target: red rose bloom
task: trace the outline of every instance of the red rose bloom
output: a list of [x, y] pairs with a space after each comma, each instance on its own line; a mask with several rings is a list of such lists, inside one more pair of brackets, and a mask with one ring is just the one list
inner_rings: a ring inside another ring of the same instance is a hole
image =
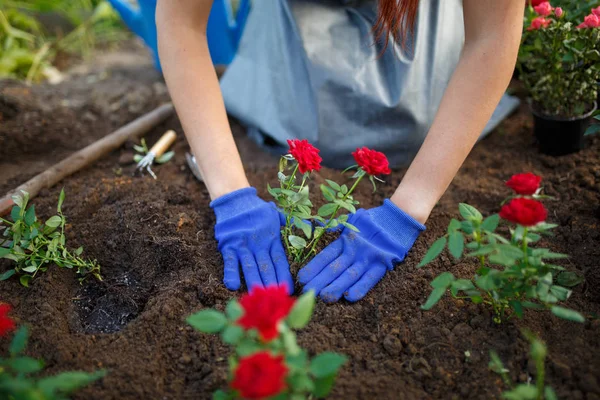
[[545, 18], [540, 16], [532, 20], [531, 24], [527, 29], [528, 31], [537, 30], [547, 27], [552, 21], [553, 20], [547, 19]]
[[532, 173], [522, 173], [513, 175], [506, 183], [506, 187], [507, 186], [514, 190], [515, 193], [522, 195], [533, 195], [539, 188], [540, 183], [542, 178]]
[[526, 227], [535, 225], [546, 220], [547, 214], [547, 210], [541, 202], [526, 198], [517, 198], [512, 200], [507, 204], [502, 207], [499, 214], [501, 218]]
[[11, 306], [7, 304], [0, 304], [0, 337], [4, 336], [11, 331], [15, 330], [15, 324], [12, 319], [7, 316], [11, 309]]
[[287, 287], [285, 285], [279, 286], [273, 285], [265, 288], [259, 286], [255, 287], [247, 294], [243, 295], [240, 300], [240, 304], [244, 310], [244, 315], [236, 322], [246, 330], [254, 328], [258, 330], [261, 339], [267, 342], [275, 339], [278, 335], [278, 323], [287, 316], [295, 303], [295, 299], [288, 295]]
[[389, 167], [389, 163], [387, 157], [383, 153], [363, 147], [364, 148], [359, 148], [354, 152], [352, 154], [359, 167], [363, 169], [368, 175], [377, 175], [390, 174], [391, 172]]
[[545, 1], [534, 7], [534, 10], [538, 15], [543, 16], [548, 16], [552, 13], [553, 9], [553, 8], [548, 1]]
[[548, 2], [548, 0], [531, 0], [531, 4], [534, 8], [535, 7], [545, 2]]
[[278, 394], [286, 388], [286, 383], [285, 381], [288, 370], [287, 366], [283, 363], [283, 356], [273, 356], [266, 351], [262, 351], [241, 359], [234, 373], [234, 378], [231, 383], [231, 387], [239, 391], [242, 398], [247, 399], [264, 399]]
[[303, 174], [307, 172], [318, 171], [321, 169], [321, 164], [322, 159], [318, 154], [319, 150], [309, 143], [306, 139], [302, 140], [295, 139], [293, 140], [288, 140], [287, 142], [289, 146], [289, 152], [298, 163], [299, 171]]

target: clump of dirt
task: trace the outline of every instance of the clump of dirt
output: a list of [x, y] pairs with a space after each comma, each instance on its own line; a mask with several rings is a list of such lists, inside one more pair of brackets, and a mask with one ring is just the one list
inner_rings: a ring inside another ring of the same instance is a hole
[[[434, 210], [423, 233], [403, 263], [394, 268], [361, 302], [328, 304], [318, 302], [312, 324], [298, 333], [299, 343], [313, 353], [329, 350], [348, 354], [350, 361], [342, 370], [331, 398], [458, 399], [496, 399], [504, 388], [500, 377], [488, 370], [489, 350], [496, 349], [516, 382], [527, 382], [533, 368], [527, 357], [528, 344], [518, 330], [527, 327], [548, 343], [547, 381], [563, 399], [599, 399], [600, 341], [600, 273], [598, 269], [600, 233], [600, 137], [589, 137], [586, 150], [557, 159], [539, 154], [531, 132], [532, 118], [524, 106], [491, 135], [477, 145]], [[215, 336], [199, 334], [186, 325], [185, 317], [208, 306], [223, 310], [228, 300], [242, 293], [228, 291], [222, 283], [223, 265], [213, 237], [214, 218], [205, 187], [196, 181], [184, 163], [187, 147], [177, 118], [172, 118], [146, 135], [151, 144], [168, 128], [179, 132], [174, 161], [156, 167], [158, 180], [134, 174], [134, 166], [129, 163], [131, 143], [32, 200], [42, 217], [51, 215], [62, 184], [68, 196], [63, 207], [68, 220], [67, 239], [73, 247], [83, 246], [87, 257], [97, 258], [102, 267], [103, 282], [89, 281], [80, 286], [71, 271], [54, 267], [34, 281], [30, 289], [22, 288], [16, 279], [0, 282], [0, 300], [13, 304], [18, 321], [33, 328], [28, 355], [45, 358], [49, 373], [78, 369], [108, 368], [108, 377], [75, 394], [75, 399], [157, 399], [210, 398], [213, 391], [226, 385], [228, 348]], [[470, 277], [478, 266], [443, 255], [426, 268], [415, 268], [431, 243], [445, 232], [449, 220], [456, 215], [458, 202], [470, 203], [486, 214], [494, 213], [507, 192], [502, 183], [516, 172], [531, 171], [544, 177], [545, 192], [557, 199], [548, 203], [550, 221], [559, 225], [553, 238], [547, 238], [539, 245], [572, 255], [563, 266], [584, 276], [586, 281], [575, 289], [567, 305], [591, 317], [584, 325], [564, 321], [545, 313], [529, 311], [523, 319], [496, 325], [486, 308], [446, 297], [431, 311], [420, 310], [431, 289], [429, 282], [442, 271], [450, 271], [459, 277]], [[89, 143], [166, 99], [166, 93], [158, 94], [155, 88], [164, 85], [149, 63], [143, 68], [137, 65], [112, 67], [102, 78], [86, 85], [86, 76], [100, 76], [94, 70], [54, 87], [44, 85], [27, 88], [11, 81], [0, 84], [1, 105], [4, 117], [0, 126], [0, 189], [4, 191], [27, 179], [78, 148]], [[242, 127], [232, 122], [249, 180], [267, 200], [266, 182], [276, 183], [277, 159], [261, 152], [244, 134]], [[393, 193], [405, 171], [396, 169], [374, 195], [368, 183], [361, 185], [355, 197], [365, 208], [376, 206]], [[122, 86], [153, 88], [141, 106], [130, 108]], [[319, 205], [318, 186], [325, 178], [340, 181], [340, 172], [324, 168], [310, 182], [315, 204]], [[83, 88], [92, 93], [103, 93], [102, 100], [83, 93]], [[3, 352], [8, 344], [5, 338], [0, 343]], [[118, 104], [113, 111], [102, 104]], [[7, 264], [0, 262], [0, 273]]]

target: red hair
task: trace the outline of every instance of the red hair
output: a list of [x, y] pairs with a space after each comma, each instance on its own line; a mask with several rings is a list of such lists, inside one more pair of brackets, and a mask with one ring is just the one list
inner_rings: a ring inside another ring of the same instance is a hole
[[414, 32], [415, 23], [419, 4], [419, 0], [379, 0], [378, 13], [378, 17], [373, 29], [376, 39], [379, 40], [384, 39], [384, 50], [389, 42], [389, 35], [391, 34], [396, 42], [405, 47], [408, 34]]

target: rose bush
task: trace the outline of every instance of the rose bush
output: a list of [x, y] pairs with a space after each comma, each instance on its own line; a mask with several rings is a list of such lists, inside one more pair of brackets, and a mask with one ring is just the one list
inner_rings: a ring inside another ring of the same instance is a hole
[[[505, 183], [516, 192], [506, 200], [499, 213], [484, 218], [478, 210], [468, 204], [460, 204], [459, 210], [463, 220], [452, 219], [448, 227], [447, 234], [434, 242], [419, 265], [423, 267], [439, 256], [446, 247], [456, 260], [466, 257], [475, 259], [480, 263], [475, 276], [470, 279], [457, 278], [450, 272], [443, 272], [431, 282], [432, 291], [422, 308], [429, 311], [448, 291], [456, 298], [468, 299], [477, 304], [482, 303], [491, 306], [495, 314], [494, 321], [498, 323], [513, 315], [521, 317], [525, 308], [548, 309], [558, 317], [584, 323], [584, 317], [578, 312], [562, 307], [557, 303], [567, 300], [572, 294], [568, 287], [577, 285], [582, 279], [553, 262], [568, 256], [542, 248], [533, 248], [533, 244], [540, 240], [543, 235], [548, 235], [556, 225], [545, 222], [547, 210], [539, 200], [547, 197], [540, 194], [540, 178], [532, 173], [514, 175]], [[510, 235], [508, 239], [496, 232], [502, 219], [507, 221]]]
[[554, 8], [550, 2], [544, 1], [528, 7], [524, 25], [524, 32], [518, 58], [517, 66], [520, 78], [532, 98], [534, 110], [543, 115], [551, 117], [579, 117], [593, 109], [597, 94], [597, 83], [600, 79], [600, 32], [597, 11], [588, 9], [589, 14], [582, 23], [580, 18], [577, 26], [569, 21], [569, 11], [560, 7]]
[[[282, 238], [288, 252], [296, 262], [303, 263], [316, 253], [317, 246], [326, 231], [341, 226], [357, 231], [356, 227], [348, 223], [348, 214], [337, 215], [343, 209], [354, 214], [359, 201], [354, 200], [352, 194], [361, 180], [367, 175], [376, 190], [375, 181], [378, 175], [385, 175], [391, 172], [387, 158], [383, 153], [365, 147], [356, 149], [352, 154], [357, 164], [345, 170], [356, 169], [356, 173], [351, 177], [355, 180], [350, 188], [345, 184], [341, 185], [331, 180], [326, 180], [325, 184], [319, 185], [326, 203], [313, 214], [313, 205], [309, 197], [309, 189], [308, 182], [313, 171], [320, 171], [322, 158], [318, 156], [319, 150], [305, 140], [288, 140], [289, 152], [280, 159], [278, 172], [279, 188], [273, 188], [268, 184], [268, 191], [273, 196], [285, 218], [285, 224], [282, 230]], [[301, 178], [297, 177], [298, 172], [302, 173]]]
[[187, 318], [187, 322], [193, 327], [201, 332], [219, 334], [224, 342], [234, 347], [235, 351], [229, 358], [229, 391], [216, 391], [214, 398], [218, 400], [239, 398], [250, 399], [276, 398], [281, 399], [319, 398], [326, 397], [333, 387], [337, 373], [346, 361], [346, 357], [335, 353], [325, 352], [310, 359], [306, 351], [298, 346], [294, 330], [303, 328], [309, 323], [315, 303], [314, 292], [310, 291], [297, 299], [288, 295], [285, 287], [269, 286], [265, 288], [255, 287], [238, 301], [233, 300], [228, 303], [224, 314], [214, 310], [203, 310]]

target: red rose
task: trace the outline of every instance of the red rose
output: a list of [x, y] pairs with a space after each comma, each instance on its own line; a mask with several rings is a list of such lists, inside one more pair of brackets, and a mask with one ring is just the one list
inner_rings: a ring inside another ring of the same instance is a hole
[[548, 2], [548, 0], [529, 0], [531, 1], [531, 5], [534, 7], [539, 5], [545, 2]]
[[540, 183], [542, 178], [541, 177], [529, 172], [529, 173], [514, 174], [506, 183], [506, 187], [507, 186], [514, 190], [515, 193], [522, 195], [533, 195], [539, 188]]
[[528, 31], [537, 30], [547, 27], [552, 21], [553, 20], [545, 19], [546, 18], [540, 16], [532, 20], [531, 24], [527, 29]]
[[265, 288], [257, 286], [252, 289], [248, 294], [243, 295], [240, 300], [240, 304], [244, 310], [244, 313], [237, 323], [247, 330], [253, 328], [257, 329], [262, 340], [269, 342], [278, 336], [278, 323], [288, 315], [295, 302], [294, 298], [288, 295], [288, 291], [285, 285], [279, 286], [273, 285]]
[[287, 142], [289, 146], [289, 152], [298, 163], [299, 171], [303, 174], [307, 172], [318, 171], [321, 169], [321, 164], [322, 159], [318, 154], [319, 150], [309, 143], [306, 139], [302, 140], [295, 139], [293, 140], [288, 140]]
[[288, 372], [288, 368], [283, 361], [283, 356], [273, 356], [265, 350], [240, 359], [240, 362], [234, 372], [234, 377], [230, 387], [239, 391], [242, 398], [247, 399], [264, 399], [278, 394], [286, 388], [286, 376]]
[[592, 12], [592, 14], [597, 15], [595, 16], [600, 17], [600, 6], [598, 6], [598, 7], [591, 10]]
[[600, 27], [600, 19], [596, 14], [592, 13], [584, 18], [584, 24], [585, 24], [587, 28], [596, 28]]
[[526, 227], [535, 225], [546, 220], [547, 214], [547, 210], [541, 202], [526, 198], [517, 198], [512, 200], [507, 204], [502, 207], [499, 214], [501, 218]]
[[552, 14], [553, 8], [548, 1], [545, 1], [534, 7], [534, 10], [538, 15], [543, 16], [548, 16]]
[[389, 167], [389, 163], [387, 157], [383, 153], [363, 147], [364, 148], [359, 148], [354, 152], [352, 154], [359, 167], [363, 169], [368, 175], [375, 175], [390, 174], [391, 172]]
[[4, 336], [11, 331], [15, 330], [15, 324], [12, 319], [7, 316], [11, 309], [11, 306], [7, 304], [0, 304], [0, 337]]

